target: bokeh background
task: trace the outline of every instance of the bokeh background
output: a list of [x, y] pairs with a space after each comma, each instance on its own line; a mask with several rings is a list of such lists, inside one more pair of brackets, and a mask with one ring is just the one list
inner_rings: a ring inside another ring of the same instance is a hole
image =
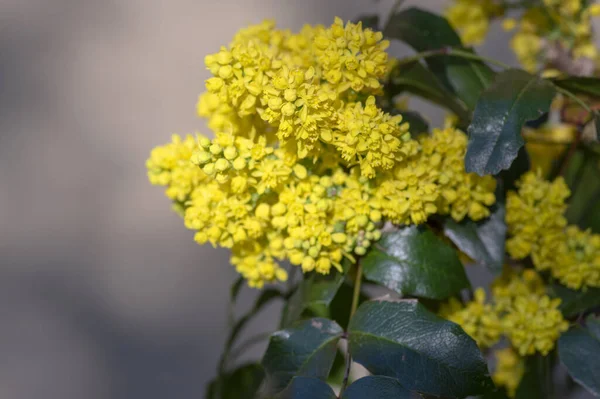
[[[195, 116], [195, 102], [208, 76], [203, 64], [204, 55], [227, 43], [239, 27], [273, 17], [281, 27], [299, 29], [303, 23], [330, 24], [336, 14], [347, 20], [368, 11], [386, 15], [394, 0], [30, 0], [0, 0], [0, 399], [202, 398], [206, 381], [212, 378], [225, 336], [228, 291], [236, 272], [228, 265], [227, 252], [196, 245], [160, 189], [147, 183], [144, 162], [152, 146], [169, 141], [170, 134], [205, 130], [204, 122]], [[481, 52], [514, 63], [500, 28], [495, 27]], [[250, 329], [256, 331], [274, 329], [280, 306], [275, 303]], [[447, 2], [442, 0], [409, 1], [405, 2], [440, 11]], [[443, 114], [425, 103], [415, 103], [436, 123], [442, 122]], [[256, 293], [246, 289], [242, 295], [242, 309]], [[410, 54], [407, 47], [393, 45], [394, 55]], [[252, 354], [261, 354], [260, 345]]]

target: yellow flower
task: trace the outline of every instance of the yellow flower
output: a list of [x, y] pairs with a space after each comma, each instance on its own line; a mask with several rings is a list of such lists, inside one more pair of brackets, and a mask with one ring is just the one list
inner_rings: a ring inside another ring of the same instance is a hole
[[537, 352], [546, 355], [553, 349], [561, 333], [568, 329], [568, 322], [564, 320], [562, 314], [558, 309], [561, 299], [551, 299], [547, 296], [529, 295], [531, 296], [518, 296], [514, 299], [512, 308], [508, 312], [503, 318], [502, 321], [505, 332], [512, 344], [521, 356], [532, 355]]
[[580, 230], [577, 226], [570, 226], [565, 230], [566, 239], [563, 244], [558, 247], [553, 258], [548, 260], [552, 264], [551, 269], [552, 275], [565, 285], [573, 289], [580, 289], [584, 287], [600, 287], [600, 235], [585, 231]]
[[419, 138], [422, 148], [423, 158], [439, 171], [436, 179], [440, 192], [437, 204], [440, 213], [449, 214], [457, 221], [463, 220], [466, 216], [475, 221], [483, 219], [489, 216], [490, 212], [488, 208], [496, 202], [495, 196], [496, 180], [491, 176], [481, 176], [471, 173], [466, 173], [464, 166], [464, 161], [468, 140], [466, 134], [459, 130], [452, 127], [447, 127], [443, 129], [434, 129], [432, 135], [423, 135]]
[[446, 12], [446, 16], [455, 29], [459, 31], [462, 40], [466, 45], [481, 44], [485, 38], [489, 29], [490, 19], [502, 14], [502, 9], [490, 0], [456, 0]]
[[495, 370], [492, 376], [494, 383], [498, 386], [505, 387], [507, 393], [510, 398], [514, 398], [516, 394], [516, 391], [525, 372], [525, 364], [524, 359], [517, 354], [512, 348], [509, 347], [495, 351], [495, 356], [497, 361]]
[[166, 194], [170, 199], [182, 202], [186, 200], [191, 193], [205, 178], [204, 173], [189, 161], [197, 146], [197, 142], [193, 136], [187, 135], [184, 140], [178, 135], [173, 135], [171, 143], [153, 149], [149, 158], [146, 163], [148, 171], [148, 178], [152, 184], [157, 185], [167, 186]]
[[383, 40], [382, 32], [374, 32], [369, 29], [363, 29], [361, 23], [355, 24], [349, 21], [345, 26], [341, 18], [335, 18], [335, 22], [330, 27], [318, 33], [314, 39], [317, 64], [323, 71], [323, 77], [339, 92], [343, 92], [349, 89], [359, 92], [365, 89], [378, 89], [381, 85], [379, 81], [386, 73], [388, 56], [385, 51], [389, 44], [388, 40]]
[[[541, 253], [545, 248], [549, 248], [554, 245], [556, 241], [561, 239], [562, 231], [566, 225], [566, 220], [563, 214], [566, 209], [565, 199], [571, 194], [563, 178], [558, 177], [554, 182], [545, 181], [540, 173], [528, 172], [517, 182], [518, 192], [510, 191], [507, 196], [507, 211], [506, 220], [510, 237], [507, 241], [507, 251], [514, 259], [522, 259], [532, 254]], [[538, 262], [536, 267], [542, 271], [550, 266]]]
[[447, 305], [442, 311], [445, 318], [461, 326], [465, 332], [473, 338], [481, 348], [488, 348], [496, 344], [500, 339], [502, 332], [502, 328], [499, 317], [491, 305], [485, 303], [485, 292], [482, 288], [478, 288], [474, 294], [474, 300], [468, 303], [463, 307], [457, 305], [458, 301], [454, 298], [454, 303]]
[[375, 176], [377, 170], [389, 170], [397, 163], [416, 153], [418, 148], [416, 141], [412, 140], [408, 132], [409, 124], [402, 123], [402, 116], [392, 116], [379, 109], [375, 104], [375, 98], [371, 96], [367, 100], [364, 106], [360, 103], [349, 103], [340, 114], [339, 123], [333, 137], [333, 144], [341, 153], [342, 158], [350, 164], [359, 163], [362, 175], [371, 178]]

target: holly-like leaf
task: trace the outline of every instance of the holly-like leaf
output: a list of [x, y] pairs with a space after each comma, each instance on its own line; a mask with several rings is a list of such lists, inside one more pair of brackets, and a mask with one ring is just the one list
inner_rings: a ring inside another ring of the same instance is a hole
[[[596, 325], [591, 329], [578, 326], [572, 328], [561, 336], [558, 344], [560, 360], [574, 380], [596, 396], [600, 396], [600, 338], [598, 335], [598, 326]], [[592, 319], [592, 323], [598, 323], [597, 320]]]
[[443, 86], [435, 75], [422, 64], [418, 62], [411, 62], [411, 63], [400, 65], [391, 72], [390, 77], [389, 86], [387, 89], [388, 93], [393, 96], [405, 92], [411, 93], [423, 98], [448, 109], [461, 118], [467, 121], [470, 117], [468, 110], [462, 105], [448, 89]]
[[464, 220], [459, 223], [448, 217], [445, 221], [443, 227], [445, 235], [462, 251], [475, 261], [488, 267], [492, 272], [497, 273], [501, 272], [504, 261], [505, 245], [507, 227], [505, 221], [505, 206], [499, 202], [489, 218], [479, 222], [474, 222], [470, 220]]
[[600, 306], [600, 288], [588, 288], [584, 291], [578, 290], [572, 290], [560, 284], [555, 284], [550, 287], [552, 295], [561, 299], [560, 309], [565, 317], [573, 317], [590, 309], [595, 307]]
[[459, 398], [484, 393], [493, 387], [485, 361], [474, 340], [465, 333], [460, 326], [441, 318], [430, 312], [415, 300], [402, 300], [392, 301], [385, 298], [363, 303], [350, 321], [349, 332], [349, 349], [354, 361], [361, 364], [374, 374], [395, 378], [407, 389], [442, 397]]
[[469, 142], [465, 160], [465, 167], [467, 172], [474, 172], [480, 175], [495, 174], [510, 167], [524, 143], [521, 133], [522, 126], [528, 121], [533, 120], [548, 111], [555, 94], [555, 87], [547, 81], [521, 70], [510, 69], [502, 73], [498, 74], [492, 85], [481, 95], [475, 109], [472, 122], [468, 129], [469, 135]]
[[322, 318], [315, 318], [299, 322], [287, 329], [276, 332], [272, 335], [262, 362], [266, 375], [261, 391], [268, 396], [283, 391], [293, 378], [298, 376], [316, 378], [325, 380], [330, 372], [336, 353], [338, 340], [344, 332], [338, 324], [330, 320]]
[[[392, 16], [388, 25], [384, 31], [384, 35], [389, 38], [401, 40], [419, 52], [430, 50], [440, 50], [446, 48], [453, 48], [474, 53], [472, 49], [464, 49], [459, 36], [446, 19], [439, 15], [416, 8], [408, 8]], [[481, 61], [466, 59], [449, 54], [432, 57], [428, 57], [426, 61], [431, 70], [445, 87], [453, 93], [466, 105], [469, 110], [473, 110], [481, 92], [486, 89], [493, 79], [495, 72]]]
[[[449, 56], [444, 70], [447, 79], [452, 89], [456, 94], [467, 106], [471, 111], [475, 109], [478, 100], [483, 91], [487, 89], [494, 79], [496, 74], [492, 69], [481, 61], [464, 59], [462, 58]], [[474, 53], [471, 49], [463, 50]]]
[[294, 293], [287, 302], [284, 308], [282, 318], [282, 327], [286, 327], [298, 320], [306, 309], [317, 307], [328, 307], [345, 280], [345, 273], [332, 272], [328, 275], [313, 274], [305, 277]]
[[415, 7], [411, 7], [403, 10], [391, 16], [388, 24], [383, 32], [384, 36], [403, 41], [419, 52], [434, 49], [440, 49], [446, 47], [462, 47], [461, 39], [445, 18], [441, 16]]
[[275, 396], [275, 399], [336, 399], [336, 395], [328, 384], [321, 380], [316, 378], [306, 377], [294, 377], [288, 387], [282, 392]]
[[435, 299], [444, 299], [470, 286], [467, 276], [455, 250], [436, 235], [429, 228], [413, 226], [384, 234], [371, 251], [361, 260], [364, 274], [366, 279], [384, 286], [400, 294]]
[[343, 394], [342, 399], [410, 399], [411, 395], [410, 391], [403, 387], [397, 379], [381, 376], [367, 376], [360, 379], [351, 384]]
[[264, 372], [262, 368], [259, 364], [248, 364], [238, 368], [232, 372], [226, 374], [221, 377], [214, 380], [209, 384], [205, 399], [255, 399], [257, 393], [264, 376]]

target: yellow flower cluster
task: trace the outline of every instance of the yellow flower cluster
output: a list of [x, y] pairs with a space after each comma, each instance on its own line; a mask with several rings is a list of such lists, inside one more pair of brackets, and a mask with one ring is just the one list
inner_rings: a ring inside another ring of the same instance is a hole
[[455, 0], [454, 4], [446, 10], [446, 16], [453, 27], [459, 31], [462, 40], [465, 45], [477, 45], [483, 42], [488, 32], [491, 19], [502, 14], [504, 12], [501, 6], [493, 0]]
[[525, 372], [525, 360], [515, 352], [513, 348], [509, 347], [495, 351], [496, 363], [496, 367], [492, 377], [495, 384], [500, 387], [504, 387], [509, 397], [514, 398], [520, 382]]
[[155, 185], [167, 186], [166, 193], [167, 197], [179, 203], [183, 203], [188, 199], [194, 188], [200, 184], [206, 177], [202, 170], [199, 169], [189, 162], [192, 155], [197, 146], [196, 140], [193, 136], [187, 135], [184, 140], [178, 135], [172, 135], [172, 142], [164, 146], [157, 147], [153, 149], [146, 163], [149, 181]]
[[536, 269], [541, 271], [549, 270], [552, 276], [568, 287], [574, 289], [581, 289], [587, 287], [600, 287], [600, 235], [581, 230], [576, 226], [568, 226], [564, 213], [566, 209], [566, 200], [571, 193], [562, 178], [557, 178], [553, 183], [543, 179], [540, 173], [527, 172], [518, 183], [518, 192], [508, 192], [507, 201], [507, 213], [506, 220], [510, 237], [507, 241], [507, 251], [514, 259], [522, 259], [530, 256]]
[[[581, 0], [544, 0], [539, 5], [523, 5], [524, 11], [519, 19], [507, 18], [503, 20], [503, 26], [505, 30], [516, 30], [511, 42], [511, 46], [523, 68], [533, 73], [541, 66], [546, 66], [547, 61], [552, 61], [548, 55], [556, 50], [572, 55], [575, 60], [584, 58], [594, 61], [598, 61], [598, 52], [592, 38], [592, 17], [600, 15], [600, 5], [594, 4]], [[502, 2], [494, 0], [454, 0], [452, 6], [448, 8], [446, 14], [449, 21], [459, 32], [465, 45], [481, 44], [486, 37], [491, 20], [505, 16], [506, 10]]]
[[441, 309], [442, 316], [462, 326], [465, 331], [474, 338], [481, 348], [488, 348], [497, 343], [502, 335], [506, 336], [517, 351], [522, 356], [531, 355], [538, 352], [545, 356], [552, 350], [561, 333], [567, 330], [568, 325], [558, 308], [561, 299], [552, 299], [545, 294], [545, 288], [541, 277], [533, 270], [526, 270], [519, 273], [515, 271], [508, 270], [492, 284], [492, 303], [485, 304], [485, 294], [481, 288], [476, 291], [474, 301], [470, 302], [463, 306], [456, 299], [452, 300]]
[[474, 294], [474, 300], [464, 306], [455, 298], [451, 298], [448, 303], [443, 304], [440, 310], [440, 315], [455, 323], [460, 325], [464, 330], [468, 334], [476, 341], [479, 347], [484, 348], [488, 348], [493, 346], [500, 340], [502, 333], [502, 326], [497, 313], [491, 304], [485, 304], [486, 295], [483, 288], [478, 288]]
[[174, 200], [183, 215], [186, 227], [195, 231], [196, 242], [232, 249], [231, 262], [252, 287], [287, 279], [287, 273], [280, 265], [284, 260], [301, 267], [304, 272], [329, 273], [332, 267], [341, 271], [344, 259], [354, 263], [356, 256], [364, 255], [371, 244], [381, 237], [380, 229], [385, 220], [400, 225], [425, 223], [432, 214], [448, 214], [458, 221], [468, 217], [477, 221], [489, 215], [488, 207], [494, 203], [495, 179], [465, 173], [463, 160], [468, 139], [464, 133], [451, 127], [414, 139], [402, 117], [390, 115], [378, 107], [375, 96], [379, 94], [389, 63], [381, 33], [338, 19], [329, 28], [305, 26], [298, 34], [276, 29], [271, 21], [240, 30], [229, 46], [205, 58], [205, 62], [212, 75], [206, 82], [207, 92], [200, 96], [197, 113], [207, 118], [215, 137], [174, 137], [173, 142], [154, 149], [147, 164], [150, 182], [167, 186], [167, 195]]
[[394, 223], [400, 225], [424, 223], [431, 214], [448, 214], [457, 221], [461, 221], [467, 216], [474, 220], [485, 219], [490, 213], [488, 207], [494, 204], [496, 181], [491, 175], [483, 177], [465, 172], [463, 161], [467, 145], [467, 137], [462, 131], [450, 126], [443, 129], [434, 129], [431, 135], [427, 134], [418, 137], [419, 151], [413, 156], [400, 163], [387, 175], [380, 182], [376, 195], [380, 202], [384, 216]]

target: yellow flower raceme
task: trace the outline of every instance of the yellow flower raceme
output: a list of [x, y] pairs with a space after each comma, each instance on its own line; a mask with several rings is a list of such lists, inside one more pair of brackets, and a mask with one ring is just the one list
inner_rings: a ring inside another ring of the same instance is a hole
[[600, 287], [600, 234], [593, 234], [588, 231], [583, 231], [576, 226], [569, 226], [566, 230], [566, 239], [563, 245], [561, 245], [557, 251], [558, 255], [548, 262], [553, 262], [551, 270], [553, 276], [566, 286], [573, 289], [580, 289], [583, 287]]
[[[528, 172], [518, 182], [518, 192], [509, 192], [507, 198], [507, 211], [506, 220], [510, 237], [507, 241], [507, 251], [514, 259], [522, 259], [532, 254], [539, 253], [556, 241], [561, 239], [562, 231], [566, 225], [566, 220], [563, 215], [566, 208], [565, 201], [570, 194], [568, 187], [562, 178], [558, 178], [553, 182], [544, 181], [540, 173]], [[540, 264], [536, 266], [542, 270], [549, 266]]]
[[146, 163], [148, 171], [148, 177], [151, 183], [157, 185], [167, 186], [166, 194], [170, 199], [182, 202], [186, 200], [191, 193], [206, 177], [204, 173], [192, 164], [189, 161], [193, 153], [197, 148], [196, 138], [188, 134], [183, 140], [179, 135], [173, 135], [171, 143], [153, 149], [149, 158]]
[[494, 383], [498, 386], [505, 388], [509, 397], [514, 398], [520, 382], [525, 372], [525, 364], [524, 359], [517, 354], [511, 347], [495, 351], [495, 356], [497, 361], [495, 370], [492, 376]]
[[333, 144], [341, 153], [342, 158], [350, 164], [359, 163], [362, 175], [371, 178], [375, 176], [377, 170], [389, 170], [397, 163], [416, 153], [418, 149], [416, 141], [412, 140], [408, 132], [409, 124], [402, 123], [402, 116], [392, 116], [377, 108], [374, 97], [369, 97], [364, 106], [360, 103], [349, 103], [340, 115], [339, 119], [338, 130], [333, 133]]
[[361, 23], [356, 24], [349, 22], [345, 24], [340, 18], [336, 18], [334, 23], [330, 27], [318, 33], [315, 38], [315, 50], [318, 65], [322, 68], [324, 77], [339, 93], [351, 89], [357, 92], [365, 90], [375, 90], [381, 86], [379, 80], [384, 77], [387, 67], [388, 56], [385, 51], [389, 45], [388, 41], [383, 39], [382, 32], [375, 32], [370, 29], [363, 29]]
[[568, 325], [558, 308], [560, 304], [560, 299], [552, 299], [546, 295], [542, 280], [534, 270], [526, 270], [521, 273], [514, 271], [506, 273], [494, 282], [492, 291], [497, 310], [500, 315], [504, 333], [521, 356], [531, 355], [537, 352], [546, 355], [552, 350], [561, 333], [568, 329]]
[[512, 308], [502, 319], [503, 325], [505, 332], [512, 344], [518, 351], [521, 356], [530, 355], [539, 352], [543, 355], [547, 355], [553, 348], [561, 333], [568, 329], [568, 322], [564, 320], [562, 315], [558, 308], [560, 304], [560, 299], [551, 299], [547, 295], [542, 296], [533, 295], [529, 296], [519, 296], [514, 299]]
[[422, 147], [423, 156], [435, 165], [439, 172], [436, 180], [440, 190], [440, 194], [437, 205], [441, 214], [449, 214], [457, 221], [463, 220], [466, 216], [475, 221], [488, 217], [490, 213], [488, 207], [496, 203], [495, 194], [496, 182], [492, 176], [479, 176], [473, 173], [466, 173], [464, 165], [464, 157], [466, 152], [468, 140], [466, 134], [459, 130], [452, 127], [448, 127], [444, 129], [434, 129], [432, 135], [422, 135], [419, 140]]
[[489, 29], [490, 20], [502, 14], [503, 12], [502, 8], [492, 0], [455, 0], [451, 7], [446, 11], [446, 15], [450, 23], [460, 32], [461, 38], [466, 45], [481, 44], [485, 38]]
[[478, 288], [475, 292], [473, 301], [468, 303], [463, 307], [456, 299], [452, 298], [454, 303], [449, 304], [442, 308], [442, 316], [455, 323], [461, 326], [465, 332], [471, 336], [477, 343], [480, 348], [488, 348], [496, 344], [500, 339], [502, 332], [502, 328], [499, 317], [491, 305], [485, 303], [485, 292], [482, 288]]

